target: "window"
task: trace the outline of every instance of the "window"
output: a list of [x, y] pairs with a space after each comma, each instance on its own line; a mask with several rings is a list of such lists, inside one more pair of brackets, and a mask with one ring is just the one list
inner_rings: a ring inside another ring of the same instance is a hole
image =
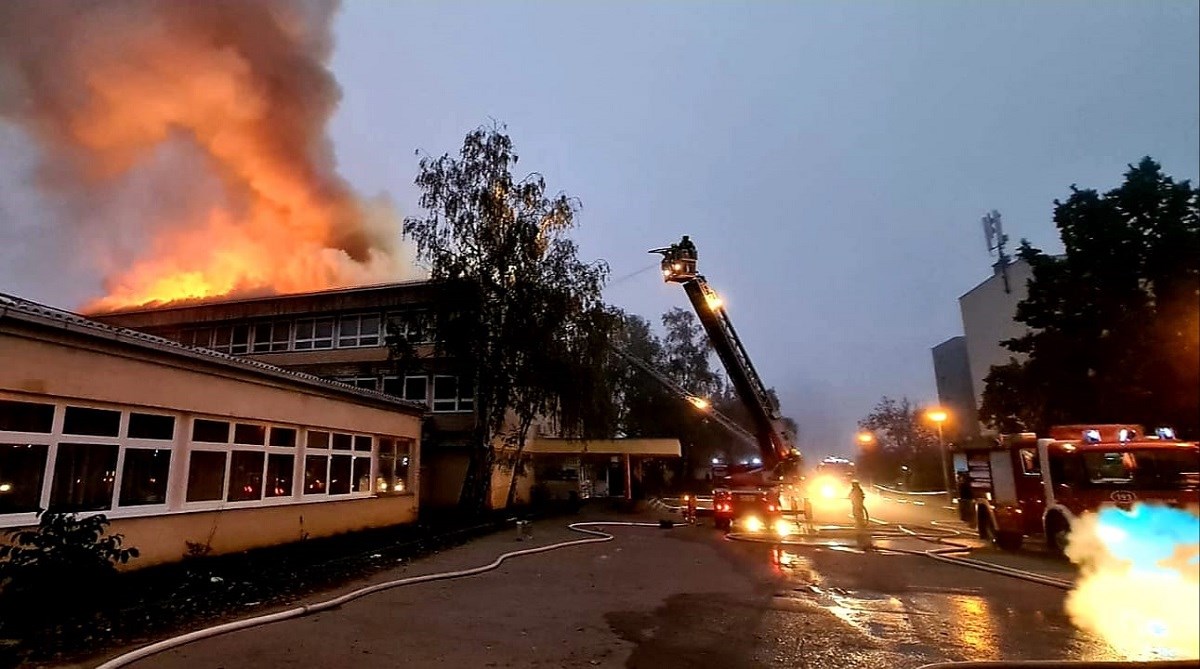
[[290, 322], [269, 322], [254, 324], [252, 332], [253, 337], [252, 348], [253, 353], [263, 353], [287, 351], [289, 347], [290, 333]]
[[125, 452], [119, 503], [122, 506], [165, 504], [169, 474], [171, 451], [167, 449], [128, 448]]
[[356, 435], [354, 438], [354, 450], [359, 451], [371, 451], [372, 443], [372, 439], [370, 436]]
[[426, 344], [435, 342], [435, 331], [433, 319], [429, 313], [424, 311], [412, 311], [408, 312], [394, 312], [387, 315], [388, 335], [404, 336], [410, 344]]
[[192, 451], [189, 457], [189, 466], [186, 498], [188, 502], [221, 500], [223, 496], [226, 456], [225, 452], [199, 451]]
[[352, 492], [371, 492], [371, 458], [367, 457], [355, 457], [353, 461], [353, 471]]
[[166, 415], [146, 414], [134, 412], [130, 414], [130, 418], [128, 430], [128, 437], [136, 439], [169, 440], [173, 439], [174, 433], [175, 417]]
[[296, 438], [297, 432], [294, 428], [276, 427], [272, 427], [270, 431], [270, 446], [275, 447], [281, 447], [294, 448], [296, 444]]
[[209, 328], [199, 328], [195, 329], [186, 330], [181, 333], [180, 342], [185, 345], [206, 348], [212, 348], [213, 329]]
[[55, 511], [87, 511], [106, 510], [111, 508], [119, 447], [115, 444], [92, 444], [60, 443], [57, 448], [49, 508]]
[[422, 376], [410, 376], [405, 378], [404, 383], [404, 399], [428, 405], [428, 377]]
[[39, 508], [48, 452], [48, 444], [8, 444], [0, 443], [0, 514], [34, 512]]
[[473, 391], [468, 382], [460, 382], [459, 378], [452, 376], [435, 376], [433, 384], [433, 399], [432, 406], [434, 412], [464, 412], [473, 410]]
[[233, 451], [231, 455], [230, 478], [229, 489], [227, 497], [228, 501], [244, 501], [261, 499], [262, 495], [263, 470], [265, 453], [260, 451]]
[[228, 422], [202, 419], [194, 419], [192, 429], [192, 440], [197, 442], [218, 443], [228, 443], [229, 439], [229, 428], [230, 426]]
[[340, 319], [338, 325], [338, 347], [354, 347], [377, 346], [381, 343], [380, 330], [380, 317], [376, 314], [345, 316]]
[[376, 491], [382, 493], [392, 492], [397, 493], [405, 492], [408, 488], [409, 456], [410, 440], [381, 437], [379, 441], [379, 470], [376, 476]]
[[290, 454], [271, 453], [268, 457], [267, 464], [266, 487], [265, 493], [266, 497], [293, 496], [293, 482], [294, 456]]
[[294, 348], [298, 350], [329, 349], [333, 347], [333, 335], [334, 323], [333, 319], [308, 319], [297, 321]]
[[212, 348], [218, 351], [236, 355], [242, 355], [248, 353], [250, 349], [250, 325], [243, 324], [221, 326], [214, 329], [213, 343]]
[[119, 433], [121, 413], [118, 411], [78, 407], [67, 407], [65, 415], [63, 430], [64, 434], [78, 435], [116, 437]]
[[261, 446], [265, 444], [266, 440], [266, 426], [262, 425], [239, 423], [235, 425], [234, 436], [234, 443], [241, 445], [250, 445]]
[[348, 494], [351, 490], [351, 474], [352, 458], [347, 455], [333, 455], [331, 461], [329, 480], [329, 494], [333, 495], [344, 494]]
[[330, 433], [322, 431], [314, 431], [310, 430], [307, 434], [307, 448], [312, 449], [329, 449]]
[[350, 434], [335, 433], [333, 434], [332, 445], [333, 449], [338, 450], [351, 450], [352, 444], [352, 438]]
[[403, 397], [403, 383], [399, 377], [390, 376], [383, 377], [382, 390], [383, 393], [397, 397]]
[[55, 405], [6, 400], [0, 400], [0, 431], [36, 433], [50, 433], [52, 429]]
[[305, 458], [305, 472], [304, 494], [325, 494], [327, 487], [327, 477], [328, 457], [324, 455], [307, 455]]

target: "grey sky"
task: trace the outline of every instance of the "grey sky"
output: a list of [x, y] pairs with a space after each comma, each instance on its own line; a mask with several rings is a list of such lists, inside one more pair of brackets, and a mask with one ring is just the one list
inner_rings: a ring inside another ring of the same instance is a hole
[[[338, 21], [334, 64], [345, 98], [331, 130], [343, 174], [364, 193], [391, 192], [405, 215], [416, 211], [414, 148], [436, 153], [456, 150], [465, 131], [492, 118], [507, 124], [526, 166], [583, 202], [579, 239], [585, 256], [607, 259], [617, 280], [654, 262], [644, 251], [690, 233], [700, 247], [702, 270], [720, 291], [766, 382], [780, 389], [785, 412], [800, 420], [806, 447], [815, 454], [847, 450], [856, 420], [882, 395], [934, 398], [929, 347], [961, 331], [956, 299], [990, 271], [977, 219], [990, 208], [1002, 211], [1009, 235], [1054, 248], [1051, 205], [1072, 183], [1104, 189], [1116, 185], [1126, 164], [1151, 154], [1176, 178], [1200, 174], [1198, 18], [1196, 2], [999, 2], [789, 3], [347, 2]], [[650, 318], [686, 302], [682, 291], [647, 272], [611, 285], [608, 300]], [[95, 288], [70, 281], [44, 282], [21, 277], [11, 264], [0, 268], [0, 289], [70, 306]], [[0, 198], [0, 207], [25, 207], [13, 197]]]

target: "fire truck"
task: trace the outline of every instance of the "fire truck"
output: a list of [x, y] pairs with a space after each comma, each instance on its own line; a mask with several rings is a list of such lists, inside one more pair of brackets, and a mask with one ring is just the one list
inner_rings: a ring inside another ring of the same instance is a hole
[[1163, 427], [1147, 436], [1140, 425], [1070, 425], [1051, 428], [1048, 439], [1029, 433], [1002, 435], [994, 444], [981, 448], [964, 448], [960, 451], [965, 457], [971, 492], [970, 500], [980, 536], [1007, 550], [1019, 549], [1026, 537], [1042, 535], [1051, 551], [1063, 553], [1072, 522], [1082, 514], [1108, 505], [1128, 509], [1140, 501], [1192, 508], [1200, 503], [1200, 445], [1177, 440], [1172, 430]]
[[664, 281], [682, 285], [739, 398], [747, 410], [753, 425], [751, 432], [760, 453], [759, 464], [745, 472], [733, 472], [714, 490], [714, 516], [719, 527], [740, 524], [745, 531], [779, 530], [783, 515], [800, 513], [805, 507], [800, 454], [786, 434], [778, 407], [760, 379], [719, 295], [710, 287], [706, 278], [698, 272], [698, 252], [693, 242], [685, 235], [679, 243], [649, 251], [662, 256], [661, 268]]

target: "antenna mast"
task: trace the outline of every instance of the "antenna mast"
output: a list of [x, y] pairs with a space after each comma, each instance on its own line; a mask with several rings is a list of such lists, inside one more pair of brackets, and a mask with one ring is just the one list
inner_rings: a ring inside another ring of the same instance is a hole
[[994, 268], [998, 270], [1002, 277], [1005, 293], [1011, 293], [1008, 271], [1009, 259], [1006, 250], [1008, 236], [1003, 233], [1001, 215], [997, 210], [992, 210], [981, 219], [988, 250], [990, 255], [994, 255], [998, 258]]

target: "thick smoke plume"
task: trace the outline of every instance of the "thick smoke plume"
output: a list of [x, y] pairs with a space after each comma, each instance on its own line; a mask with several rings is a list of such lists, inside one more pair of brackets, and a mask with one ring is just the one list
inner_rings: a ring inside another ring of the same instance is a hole
[[65, 226], [105, 276], [106, 295], [88, 307], [97, 310], [236, 293], [292, 292], [400, 278], [415, 271], [400, 249], [399, 221], [385, 201], [363, 202], [336, 172], [326, 127], [341, 94], [327, 64], [332, 48], [331, 26], [336, 2], [287, 0], [106, 0], [6, 0], [0, 4], [0, 119], [21, 129], [41, 158], [35, 183], [55, 210], [43, 213], [48, 225]]
[[1082, 568], [1079, 580], [1067, 600], [1067, 609], [1076, 625], [1101, 636], [1112, 646], [1132, 659], [1200, 659], [1200, 521], [1194, 508], [1190, 510], [1140, 504], [1128, 512], [1115, 508], [1106, 508], [1097, 513], [1088, 513], [1073, 522], [1067, 550], [1068, 557]]

